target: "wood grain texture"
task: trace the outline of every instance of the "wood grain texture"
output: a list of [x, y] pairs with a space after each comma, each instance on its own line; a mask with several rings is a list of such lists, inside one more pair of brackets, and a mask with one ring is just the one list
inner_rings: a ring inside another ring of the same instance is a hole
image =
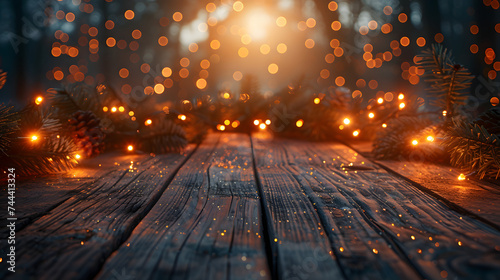
[[[15, 207], [17, 220], [16, 225], [16, 231], [20, 230], [29, 224], [35, 219], [46, 214], [53, 209], [74, 195], [80, 192], [85, 192], [95, 180], [106, 176], [112, 171], [121, 166], [129, 166], [131, 161], [141, 161], [148, 157], [145, 155], [122, 155], [115, 152], [99, 156], [95, 158], [85, 160], [74, 169], [66, 173], [56, 175], [34, 178], [17, 182], [15, 198], [16, 203]], [[3, 240], [7, 234], [6, 225], [7, 211], [0, 211], [0, 240]], [[7, 184], [4, 184], [0, 193], [0, 201], [3, 205], [7, 205]]]
[[[16, 273], [10, 273], [5, 269], [0, 270], [0, 278], [19, 279], [87, 279], [95, 275], [101, 267], [107, 257], [125, 240], [133, 229], [155, 203], [163, 191], [165, 186], [192, 151], [192, 146], [184, 155], [174, 154], [143, 158], [139, 161], [130, 162], [124, 166], [115, 166], [111, 172], [89, 184], [82, 190], [65, 201], [17, 233], [16, 239], [17, 253]], [[5, 253], [7, 248], [3, 247], [1, 252]]]
[[436, 194], [440, 197], [461, 207], [474, 214], [494, 224], [500, 229], [500, 187], [484, 181], [478, 181], [471, 179], [467, 179], [461, 182], [457, 179], [460, 172], [450, 167], [421, 162], [401, 161], [390, 161], [376, 161], [381, 165], [406, 178], [418, 184]]
[[[444, 204], [405, 181], [392, 175], [372, 164], [372, 170], [358, 167], [367, 165], [368, 161], [352, 150], [342, 145], [281, 140], [263, 144], [273, 150], [279, 150], [287, 156], [284, 160], [290, 165], [297, 167], [301, 177], [296, 179], [304, 186], [310, 185], [310, 191], [305, 191], [316, 205], [320, 216], [332, 217], [324, 222], [325, 228], [330, 227], [335, 228], [328, 233], [339, 261], [349, 278], [363, 278], [394, 279], [418, 277], [430, 279], [495, 279], [500, 273], [500, 232], [477, 220], [464, 216], [450, 209]], [[355, 270], [356, 258], [360, 258], [365, 264], [366, 272]], [[353, 264], [343, 263], [344, 253], [349, 258], [353, 257]], [[370, 259], [369, 254], [378, 255]], [[375, 273], [371, 276], [365, 274], [370, 272]]]
[[143, 279], [268, 279], [270, 275], [265, 252], [259, 199], [253, 171], [250, 141], [248, 135], [234, 134], [211, 134], [199, 147], [196, 152], [178, 173], [155, 206], [134, 231], [130, 237], [106, 263], [97, 279], [110, 279], [116, 271]]
[[273, 255], [272, 261], [276, 276], [280, 279], [344, 279], [343, 274], [329, 240], [327, 232], [331, 229], [325, 228], [313, 204], [304, 189], [296, 178], [300, 176], [295, 169], [287, 160], [287, 153], [272, 141], [263, 137], [252, 137], [253, 149], [256, 168], [267, 216], [271, 249]]

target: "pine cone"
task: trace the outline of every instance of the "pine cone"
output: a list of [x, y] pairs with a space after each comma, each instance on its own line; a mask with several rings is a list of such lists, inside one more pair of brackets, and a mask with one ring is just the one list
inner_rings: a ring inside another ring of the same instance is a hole
[[481, 115], [479, 118], [474, 121], [474, 123], [480, 126], [482, 126], [491, 134], [493, 134], [500, 135], [500, 108], [493, 108]]
[[72, 137], [75, 142], [85, 157], [89, 157], [96, 156], [104, 150], [104, 141], [105, 135], [102, 130], [100, 126], [100, 121], [95, 114], [90, 111], [76, 111], [71, 117], [68, 121]]

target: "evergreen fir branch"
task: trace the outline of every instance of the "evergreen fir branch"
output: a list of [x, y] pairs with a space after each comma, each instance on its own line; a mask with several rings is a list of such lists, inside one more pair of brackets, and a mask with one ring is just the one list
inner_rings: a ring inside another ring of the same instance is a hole
[[14, 141], [16, 132], [19, 130], [19, 116], [17, 112], [13, 112], [13, 107], [7, 107], [1, 103], [0, 108], [0, 150], [1, 154], [6, 155], [11, 145], [12, 141]]
[[466, 104], [467, 96], [466, 90], [470, 87], [473, 76], [469, 73], [467, 69], [454, 62], [452, 55], [448, 50], [441, 45], [433, 45], [432, 49], [425, 51], [420, 56], [421, 60], [417, 64], [425, 70], [426, 82], [432, 84], [428, 90], [432, 95], [432, 99], [431, 105], [438, 107], [441, 111], [447, 110], [447, 120], [450, 121], [455, 114], [457, 106]]
[[147, 152], [159, 154], [173, 152], [180, 152], [187, 146], [187, 141], [185, 132], [181, 126], [170, 120], [164, 119], [150, 128], [148, 127], [143, 130], [143, 134], [140, 135], [140, 142], [141, 149]]
[[74, 84], [66, 87], [63, 89], [49, 89], [49, 100], [51, 100], [52, 105], [57, 108], [60, 115], [67, 116], [79, 110], [97, 112], [99, 107], [99, 97], [97, 93], [91, 88], [87, 86], [78, 84]]
[[421, 118], [413, 116], [401, 116], [401, 117], [393, 119], [387, 122], [387, 127], [378, 131], [373, 142], [373, 153], [377, 159], [394, 159], [399, 157], [400, 155], [407, 156], [413, 151], [411, 144], [412, 140], [424, 129], [433, 124], [429, 118]]
[[480, 179], [487, 178], [492, 178], [496, 179], [500, 178], [500, 140], [499, 135], [491, 134], [482, 125], [467, 123], [463, 121], [454, 122], [454, 127], [448, 133], [445, 142], [449, 149], [451, 156], [451, 164], [463, 170], [467, 173], [477, 173]]
[[0, 69], [0, 89], [2, 89], [6, 82], [7, 73]]
[[26, 143], [26, 139], [20, 139], [19, 142], [25, 142], [22, 144], [17, 142], [17, 147], [10, 156], [0, 156], [0, 164], [2, 168], [15, 168], [19, 175], [24, 177], [38, 175], [43, 175], [64, 172], [74, 167], [77, 163], [75, 156], [76, 148], [71, 139], [63, 136], [57, 138], [53, 137], [45, 138], [43, 143], [40, 145], [31, 145], [31, 143]]

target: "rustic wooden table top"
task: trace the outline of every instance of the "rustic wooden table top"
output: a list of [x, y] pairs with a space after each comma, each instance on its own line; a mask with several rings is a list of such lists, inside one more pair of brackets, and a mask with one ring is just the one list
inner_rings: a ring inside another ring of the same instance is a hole
[[6, 261], [10, 246], [7, 242], [7, 192], [4, 185], [0, 194], [5, 210], [1, 210], [0, 279], [338, 279], [500, 279], [500, 189], [491, 184], [456, 180], [455, 170], [423, 163], [373, 162], [344, 145], [335, 143], [315, 143], [292, 140], [273, 139], [263, 134], [249, 136], [244, 134], [216, 133], [209, 135], [201, 145], [188, 147], [184, 154], [150, 155], [127, 155], [111, 153], [86, 161], [68, 174], [28, 180], [19, 183], [16, 195], [16, 273], [8, 272]]

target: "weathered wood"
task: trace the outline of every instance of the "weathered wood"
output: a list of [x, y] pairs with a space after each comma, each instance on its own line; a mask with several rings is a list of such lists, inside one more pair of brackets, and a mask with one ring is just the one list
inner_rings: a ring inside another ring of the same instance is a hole
[[[99, 178], [106, 176], [112, 171], [118, 168], [130, 165], [130, 161], [141, 161], [147, 157], [146, 155], [124, 155], [116, 153], [109, 153], [92, 159], [88, 159], [69, 172], [61, 174], [42, 177], [17, 182], [15, 197], [15, 216], [17, 217], [16, 226], [16, 231], [20, 230], [37, 218], [47, 213], [77, 193], [88, 190], [91, 184]], [[0, 240], [3, 240], [7, 234], [6, 226], [8, 211], [0, 211]], [[7, 184], [4, 184], [0, 193], [0, 202], [6, 202], [1, 205], [6, 205], [8, 193], [6, 189]]]
[[381, 165], [436, 194], [441, 198], [447, 201], [457, 205], [486, 220], [494, 224], [500, 229], [500, 187], [491, 184], [485, 181], [476, 181], [472, 179], [467, 179], [463, 181], [458, 181], [458, 176], [460, 172], [449, 167], [429, 163], [405, 161], [376, 161]]
[[[353, 265], [343, 262], [343, 253], [370, 260], [369, 254], [378, 254], [374, 266], [367, 266], [366, 273], [375, 272], [377, 266], [388, 272], [392, 269], [396, 275], [414, 273], [428, 279], [448, 278], [453, 279], [495, 279], [500, 273], [500, 232], [483, 223], [455, 212], [431, 196], [419, 190], [407, 182], [371, 165], [375, 169], [354, 168], [367, 160], [348, 148], [340, 145], [282, 140], [276, 143], [269, 142], [264, 143], [274, 150], [280, 150], [288, 157], [282, 160], [298, 168], [303, 179], [298, 178], [302, 186], [310, 185], [309, 195], [317, 206], [319, 215], [334, 217], [325, 221], [323, 226], [338, 225], [329, 234], [343, 269], [353, 269]], [[355, 274], [345, 271], [348, 276], [356, 278], [363, 274], [352, 270]], [[398, 265], [390, 263], [395, 257], [401, 258]], [[352, 233], [345, 229], [347, 225], [351, 227]], [[373, 230], [381, 236], [377, 238], [373, 234]], [[399, 266], [402, 260], [408, 265]], [[341, 238], [331, 234], [341, 234]], [[339, 252], [339, 247], [343, 247], [343, 252]]]
[[[86, 279], [95, 275], [101, 267], [105, 259], [126, 239], [137, 224], [147, 213], [158, 199], [177, 170], [192, 152], [192, 147], [183, 155], [176, 154], [148, 157], [139, 162], [129, 163], [129, 166], [118, 166], [110, 173], [89, 184], [86, 188], [65, 201], [17, 233], [16, 240], [17, 255], [16, 273], [10, 273], [5, 269], [0, 270], [0, 278], [17, 279]], [[6, 250], [4, 246], [0, 252], [5, 255]]]
[[179, 171], [156, 205], [133, 232], [131, 236], [107, 262], [97, 279], [110, 279], [117, 272], [143, 279], [254, 279], [269, 278], [270, 274], [266, 258], [259, 200], [254, 175], [249, 137], [241, 134], [211, 134], [198, 148], [196, 152]]
[[276, 145], [266, 138], [252, 137], [253, 148], [255, 163], [262, 195], [263, 202], [266, 208], [266, 218], [268, 225], [268, 230], [273, 257], [272, 261], [277, 278], [282, 279], [343, 279], [344, 277], [335, 254], [330, 243], [327, 232], [331, 230], [323, 225], [316, 209], [309, 199], [300, 183], [296, 178], [300, 176], [287, 160], [287, 154], [282, 146]]

